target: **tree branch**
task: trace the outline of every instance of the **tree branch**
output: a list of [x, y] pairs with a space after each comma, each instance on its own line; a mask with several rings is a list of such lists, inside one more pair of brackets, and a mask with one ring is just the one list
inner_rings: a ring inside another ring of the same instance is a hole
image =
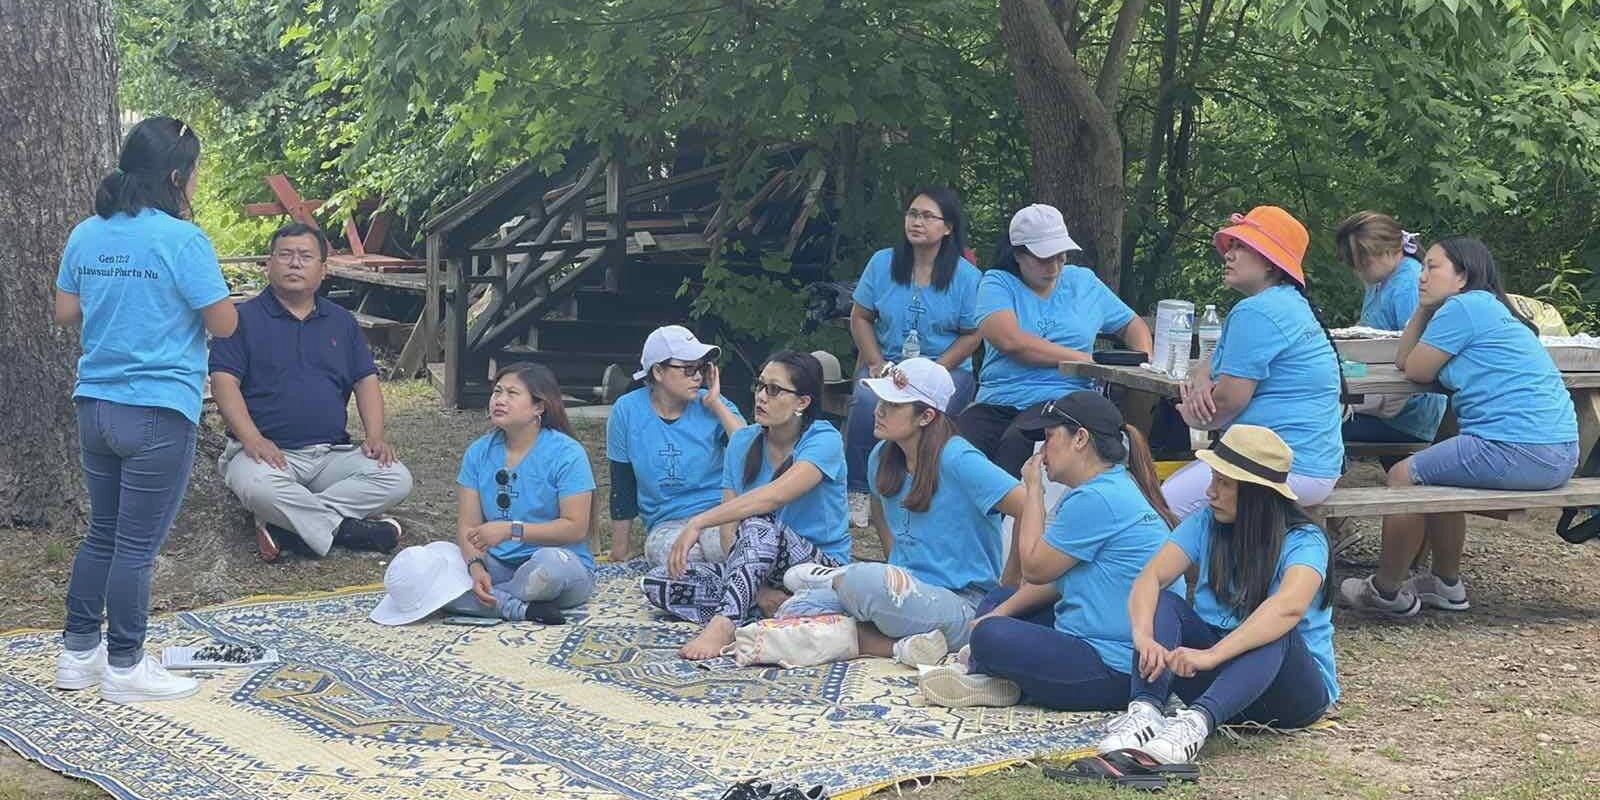
[[[1079, 114], [1097, 134], [1116, 138], [1116, 133], [1109, 109], [1101, 103], [1081, 64], [1056, 25], [1044, 0], [1002, 0], [1002, 32], [1011, 41], [1007, 49], [1013, 61], [1013, 71], [1028, 70], [1047, 82], [1059, 82]], [[1131, 0], [1142, 5], [1144, 0]]]
[[1139, 20], [1147, 4], [1147, 0], [1124, 0], [1118, 15], [1114, 30], [1108, 46], [1096, 88], [1096, 95], [1107, 109], [1115, 109], [1128, 52], [1137, 29]]

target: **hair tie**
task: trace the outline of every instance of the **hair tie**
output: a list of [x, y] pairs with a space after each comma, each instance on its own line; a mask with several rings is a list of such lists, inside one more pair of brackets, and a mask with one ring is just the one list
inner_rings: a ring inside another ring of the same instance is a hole
[[1124, 448], [1124, 456], [1119, 463], [1126, 463], [1131, 457], [1131, 442], [1126, 431], [1120, 433], [1121, 438], [1121, 442]]
[[1420, 233], [1410, 232], [1402, 230], [1401, 235], [1402, 244], [1401, 249], [1403, 255], [1412, 256], [1416, 256], [1420, 250]]

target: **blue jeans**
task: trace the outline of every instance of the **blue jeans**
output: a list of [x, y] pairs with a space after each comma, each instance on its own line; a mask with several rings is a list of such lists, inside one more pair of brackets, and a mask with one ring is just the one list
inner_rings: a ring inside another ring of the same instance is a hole
[[561, 547], [542, 547], [519, 565], [506, 562], [492, 556], [483, 559], [491, 581], [491, 593], [497, 601], [495, 606], [483, 606], [470, 590], [444, 606], [447, 613], [474, 616], [499, 617], [506, 620], [521, 621], [530, 602], [552, 602], [560, 608], [568, 608], [582, 604], [592, 595], [596, 583], [594, 575], [577, 555]]
[[150, 602], [150, 587], [155, 559], [182, 504], [194, 458], [198, 427], [184, 415], [171, 409], [128, 405], [90, 398], [76, 400], [82, 467], [91, 508], [88, 534], [76, 554], [67, 590], [64, 647], [73, 651], [89, 651], [100, 645], [102, 620], [105, 621], [109, 664], [128, 668], [142, 661]]
[[938, 629], [942, 630], [950, 648], [957, 649], [966, 644], [979, 596], [973, 592], [960, 592], [927, 584], [918, 580], [902, 568], [882, 563], [861, 563], [848, 564], [837, 581], [835, 590], [841, 607], [848, 616], [873, 625], [886, 637], [897, 639]]
[[[1297, 631], [1292, 629], [1279, 639], [1233, 658], [1212, 671], [1197, 673], [1189, 678], [1178, 678], [1166, 670], [1155, 681], [1146, 681], [1136, 670], [1132, 678], [1132, 699], [1143, 700], [1159, 708], [1164, 707], [1169, 694], [1175, 693], [1188, 705], [1205, 711], [1213, 728], [1224, 723], [1248, 721], [1284, 728], [1306, 727], [1321, 717], [1331, 702], [1316, 662]], [[1180, 646], [1195, 649], [1211, 648], [1231, 631], [1207, 625], [1184, 599], [1167, 590], [1160, 595], [1153, 622], [1153, 639], [1169, 650]]]
[[1578, 461], [1578, 442], [1555, 444], [1522, 444], [1493, 441], [1463, 434], [1438, 443], [1412, 456], [1409, 469], [1412, 480], [1416, 484], [1539, 492], [1564, 485], [1571, 477]]
[[[1053, 609], [1047, 606], [1024, 617], [992, 617], [981, 621], [971, 632], [969, 670], [973, 673], [1002, 677], [1019, 684], [1024, 702], [1051, 709], [1075, 711], [1115, 710], [1127, 707], [1131, 676], [1106, 666], [1092, 646], [1085, 641], [1055, 629]], [[979, 608], [986, 613], [1013, 594], [1015, 590], [1003, 588], [991, 593]]]
[[[871, 478], [867, 473], [868, 456], [877, 441], [873, 435], [876, 395], [859, 385], [859, 380], [868, 377], [864, 368], [857, 371], [845, 427], [845, 447], [847, 467], [847, 489], [851, 492], [868, 492]], [[976, 393], [976, 381], [970, 370], [954, 369], [949, 371], [956, 389], [946, 412], [953, 419], [972, 402]]]
[[1415, 443], [1424, 441], [1411, 434], [1400, 430], [1392, 426], [1383, 418], [1367, 414], [1357, 413], [1342, 424], [1342, 438], [1348, 442], [1397, 443]]

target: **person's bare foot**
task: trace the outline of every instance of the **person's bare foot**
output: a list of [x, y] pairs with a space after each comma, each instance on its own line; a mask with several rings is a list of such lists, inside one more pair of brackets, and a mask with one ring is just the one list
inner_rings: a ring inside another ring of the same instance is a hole
[[678, 652], [681, 657], [690, 660], [704, 660], [718, 657], [726, 646], [734, 642], [736, 627], [733, 621], [723, 616], [716, 616], [711, 619], [700, 633], [684, 645]]
[[788, 592], [772, 587], [762, 587], [758, 592], [756, 598], [756, 604], [768, 618], [774, 617], [779, 609], [791, 596]]

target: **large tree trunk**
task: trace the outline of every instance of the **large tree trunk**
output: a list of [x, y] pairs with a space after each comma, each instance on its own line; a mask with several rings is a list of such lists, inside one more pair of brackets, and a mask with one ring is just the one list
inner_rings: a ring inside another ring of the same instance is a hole
[[1062, 18], [1043, 0], [1001, 0], [1001, 32], [1030, 137], [1033, 160], [1033, 189], [1038, 200], [1060, 208], [1076, 241], [1085, 249], [1088, 261], [1113, 291], [1119, 287], [1121, 235], [1125, 205], [1123, 147], [1115, 116], [1123, 65], [1146, 0], [1124, 0], [1097, 78], [1091, 80], [1082, 67], [1070, 42], [1075, 38], [1075, 9]]
[[89, 213], [96, 183], [115, 163], [118, 134], [114, 25], [107, 0], [0, 0], [0, 143], [0, 302], [0, 445], [0, 525], [42, 525], [66, 521], [78, 515], [82, 496], [71, 391], [77, 347], [75, 335], [51, 324], [54, 279], [62, 247], [72, 226]]

